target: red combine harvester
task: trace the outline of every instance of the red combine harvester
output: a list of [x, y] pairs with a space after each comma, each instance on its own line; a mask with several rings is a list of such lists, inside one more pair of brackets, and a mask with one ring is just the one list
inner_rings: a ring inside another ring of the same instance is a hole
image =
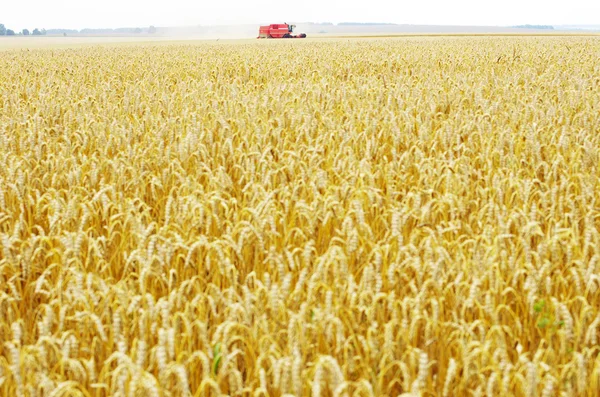
[[273, 24], [265, 26], [260, 26], [259, 31], [259, 36], [256, 38], [306, 38], [306, 33], [293, 34], [293, 30], [296, 26], [285, 23], [283, 24]]

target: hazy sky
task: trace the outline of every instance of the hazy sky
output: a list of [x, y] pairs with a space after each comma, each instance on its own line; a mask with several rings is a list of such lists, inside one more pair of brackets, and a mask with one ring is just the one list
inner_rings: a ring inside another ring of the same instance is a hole
[[0, 22], [15, 30], [38, 28], [65, 28], [80, 29], [86, 27], [107, 28], [143, 26], [213, 25], [236, 23], [273, 23], [286, 21], [341, 22], [385, 22], [419, 24], [474, 25], [555, 24], [600, 24], [600, 0], [441, 0], [410, 1], [390, 0], [282, 0], [209, 0], [0, 0]]

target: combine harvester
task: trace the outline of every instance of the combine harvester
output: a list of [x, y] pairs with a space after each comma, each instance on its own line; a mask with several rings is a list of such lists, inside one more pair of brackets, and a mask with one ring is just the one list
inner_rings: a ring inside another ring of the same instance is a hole
[[294, 34], [293, 30], [296, 26], [285, 23], [283, 24], [273, 24], [259, 27], [259, 36], [256, 38], [307, 38], [305, 33]]

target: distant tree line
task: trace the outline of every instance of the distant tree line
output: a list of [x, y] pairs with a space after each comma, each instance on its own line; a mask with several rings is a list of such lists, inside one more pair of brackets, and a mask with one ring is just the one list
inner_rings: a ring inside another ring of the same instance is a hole
[[37, 36], [46, 35], [47, 31], [44, 29], [39, 30], [41, 29], [35, 28], [32, 33], [28, 29], [24, 29], [20, 32], [16, 34], [14, 30], [6, 28], [4, 24], [0, 24], [0, 36], [11, 36], [20, 35], [27, 36], [32, 35]]
[[512, 26], [515, 28], [534, 29], [553, 30], [554, 30], [554, 27], [550, 25], [533, 25], [525, 24], [527, 25], [522, 25]]
[[157, 28], [153, 26], [146, 28], [129, 28], [107, 29], [84, 29], [80, 30], [70, 29], [41, 29], [35, 28], [31, 33], [27, 28], [18, 33], [11, 29], [7, 29], [4, 24], [0, 24], [0, 36], [13, 36], [18, 35], [27, 36], [31, 35], [35, 36], [50, 35], [57, 35], [84, 34], [92, 35], [95, 34], [127, 34], [131, 33], [135, 34], [148, 33], [153, 34], [157, 32]]
[[70, 29], [48, 29], [47, 32], [48, 34], [53, 35], [73, 34], [78, 34], [79, 32], [78, 30]]
[[48, 29], [48, 34], [55, 35], [61, 35], [78, 34], [89, 35], [112, 34], [135, 34], [148, 33], [153, 34], [157, 32], [157, 27], [151, 26], [147, 28], [119, 28], [115, 29], [105, 28], [96, 29], [92, 28], [87, 28], [79, 30], [67, 29]]
[[130, 33], [137, 33], [135, 34], [143, 33], [143, 30], [140, 28], [128, 28], [106, 29], [96, 29], [87, 28], [80, 30], [79, 34], [107, 34]]
[[370, 23], [352, 22], [342, 22], [337, 24], [339, 25], [337, 26], [353, 26], [358, 25], [362, 26], [377, 25], [396, 25], [398, 24], [390, 23]]

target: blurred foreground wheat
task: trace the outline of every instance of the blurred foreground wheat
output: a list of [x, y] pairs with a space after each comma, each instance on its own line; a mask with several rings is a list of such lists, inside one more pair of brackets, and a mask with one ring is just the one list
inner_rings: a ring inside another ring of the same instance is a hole
[[600, 39], [586, 38], [445, 38], [324, 42], [271, 42], [255, 44], [95, 48], [4, 52], [0, 84], [0, 396], [173, 396], [196, 395], [396, 396], [400, 394], [439, 396], [598, 396], [600, 380]]

